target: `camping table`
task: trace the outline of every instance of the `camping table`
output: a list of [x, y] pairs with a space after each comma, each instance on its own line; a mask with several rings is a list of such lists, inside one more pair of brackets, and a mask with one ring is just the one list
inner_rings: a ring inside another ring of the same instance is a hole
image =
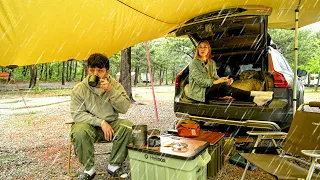
[[131, 180], [144, 180], [157, 178], [165, 180], [174, 179], [207, 180], [207, 164], [210, 160], [210, 155], [207, 149], [209, 145], [207, 141], [167, 135], [161, 135], [161, 147], [155, 147], [141, 146], [137, 147], [132, 144], [128, 145], [128, 151], [130, 162]]

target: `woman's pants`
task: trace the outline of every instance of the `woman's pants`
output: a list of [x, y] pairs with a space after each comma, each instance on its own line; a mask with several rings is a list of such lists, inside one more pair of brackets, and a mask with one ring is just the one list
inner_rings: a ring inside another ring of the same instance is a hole
[[250, 91], [247, 91], [236, 88], [229, 86], [225, 83], [218, 83], [220, 84], [215, 84], [210, 87], [206, 88], [206, 94], [205, 99], [207, 100], [211, 100], [219, 98], [217, 97], [231, 96], [237, 100], [246, 101], [250, 101]]

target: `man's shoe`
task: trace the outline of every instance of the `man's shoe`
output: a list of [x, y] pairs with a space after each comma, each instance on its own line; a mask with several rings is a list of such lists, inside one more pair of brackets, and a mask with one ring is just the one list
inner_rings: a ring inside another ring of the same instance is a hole
[[114, 171], [110, 171], [112, 170], [107, 169], [107, 171], [109, 174], [110, 175], [115, 178], [125, 179], [129, 179], [129, 174], [122, 169], [124, 168], [119, 167], [121, 168], [119, 168]]
[[78, 180], [91, 180], [95, 177], [96, 173], [94, 173], [94, 174], [90, 176], [90, 175], [86, 173], [82, 173], [78, 176]]

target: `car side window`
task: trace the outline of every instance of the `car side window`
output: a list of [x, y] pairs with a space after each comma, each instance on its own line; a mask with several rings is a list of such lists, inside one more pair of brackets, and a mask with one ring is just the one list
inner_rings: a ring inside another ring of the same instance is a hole
[[277, 71], [277, 66], [279, 66], [278, 68], [282, 69], [280, 70], [292, 71], [289, 65], [287, 64], [286, 60], [278, 51], [274, 50], [272, 54], [272, 57], [274, 66], [276, 69]]
[[281, 58], [282, 56], [283, 62], [286, 66], [288, 70], [292, 72], [292, 69], [285, 58], [282, 54], [280, 54]]

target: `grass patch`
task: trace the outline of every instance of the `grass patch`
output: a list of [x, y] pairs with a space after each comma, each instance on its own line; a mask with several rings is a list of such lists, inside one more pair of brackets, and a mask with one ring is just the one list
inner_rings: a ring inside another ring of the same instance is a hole
[[72, 89], [42, 89], [41, 91], [36, 93], [34, 90], [23, 90], [19, 92], [20, 91], [0, 91], [0, 95], [20, 95], [21, 92], [24, 95], [47, 95], [62, 96], [66, 96], [71, 94]]
[[41, 91], [45, 92], [52, 93], [50, 92], [55, 93], [67, 92], [71, 93], [72, 89], [45, 89], [47, 90], [43, 90]]
[[320, 87], [318, 87], [318, 91], [315, 91], [316, 88], [314, 87], [305, 87], [304, 89], [305, 93], [320, 93]]
[[18, 157], [18, 155], [13, 155], [7, 154], [9, 155], [1, 155], [0, 158], [0, 162], [13, 161], [17, 159]]
[[40, 111], [30, 111], [28, 112], [21, 112], [15, 113], [15, 116], [30, 115], [33, 114], [38, 114], [36, 113]]

